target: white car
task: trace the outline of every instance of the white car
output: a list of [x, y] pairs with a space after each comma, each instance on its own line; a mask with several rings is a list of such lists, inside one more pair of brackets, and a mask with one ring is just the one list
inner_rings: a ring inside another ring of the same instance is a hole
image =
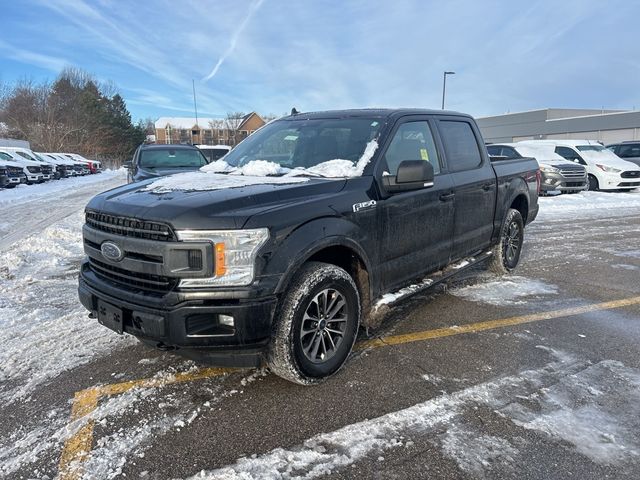
[[20, 156], [15, 152], [2, 148], [0, 152], [5, 154], [9, 157], [6, 160], [14, 163], [22, 168], [25, 175], [27, 184], [40, 183], [45, 182], [42, 172], [42, 167], [39, 162], [28, 160]]
[[226, 145], [203, 145], [197, 144], [196, 147], [200, 149], [207, 159], [211, 162], [216, 161], [226, 155], [231, 149], [231, 147]]
[[43, 180], [45, 181], [53, 179], [59, 179], [59, 175], [57, 171], [56, 166], [50, 163], [46, 162], [39, 158], [30, 150], [25, 148], [15, 147], [2, 147], [6, 150], [13, 152], [24, 159], [30, 161], [35, 162], [40, 165], [43, 176]]
[[3, 175], [0, 175], [0, 188], [12, 188], [27, 181], [22, 167], [11, 160], [11, 158], [7, 153], [0, 152], [0, 171]]
[[588, 176], [588, 190], [629, 190], [640, 187], [640, 167], [633, 163], [621, 159], [597, 141], [591, 140], [528, 140], [517, 143], [524, 145], [554, 145], [554, 152], [566, 159], [585, 166]]

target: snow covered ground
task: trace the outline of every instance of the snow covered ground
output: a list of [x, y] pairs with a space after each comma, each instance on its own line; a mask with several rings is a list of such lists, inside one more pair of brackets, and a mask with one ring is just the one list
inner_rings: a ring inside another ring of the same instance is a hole
[[[640, 427], [640, 372], [615, 361], [604, 361], [594, 364], [576, 359], [564, 353], [540, 346], [556, 358], [539, 369], [522, 371], [518, 374], [475, 385], [452, 393], [444, 393], [422, 403], [369, 420], [348, 425], [338, 430], [317, 435], [292, 448], [278, 448], [266, 454], [240, 458], [235, 464], [216, 470], [200, 472], [190, 479], [222, 480], [311, 478], [333, 474], [369, 456], [384, 462], [384, 455], [393, 450], [406, 449], [425, 437], [468, 474], [491, 478], [491, 469], [519, 468], [521, 451], [530, 448], [523, 439], [502, 438], [484, 433], [465, 417], [465, 413], [486, 406], [514, 424], [564, 442], [596, 463], [607, 465], [629, 464], [640, 460], [640, 440], [636, 433]], [[628, 403], [622, 409], [606, 392], [614, 388], [623, 389]]]
[[126, 170], [122, 168], [118, 170], [106, 170], [98, 174], [69, 178], [33, 185], [21, 185], [11, 189], [4, 189], [0, 190], [0, 208], [4, 208], [13, 204], [17, 204], [35, 200], [44, 197], [48, 197], [53, 201], [61, 194], [90, 185], [96, 186], [115, 178], [126, 178]]
[[[465, 411], [486, 406], [520, 427], [559, 440], [599, 464], [620, 465], [639, 461], [640, 373], [632, 368], [608, 359], [594, 364], [543, 348], [555, 358], [542, 368], [524, 371], [439, 396], [407, 408], [315, 436], [294, 447], [276, 449], [264, 454], [241, 458], [225, 468], [202, 472], [193, 478], [289, 478], [302, 473], [307, 478], [347, 467], [369, 456], [383, 457], [425, 437], [469, 475], [479, 475], [496, 465], [516, 467], [527, 445], [484, 433], [465, 420]], [[82, 210], [88, 198], [99, 189], [110, 188], [125, 180], [120, 171], [0, 192], [0, 409], [22, 402], [29, 403], [36, 389], [54, 384], [57, 376], [132, 346], [135, 340], [115, 335], [88, 317], [77, 299], [77, 273], [83, 255], [80, 231], [83, 219]], [[126, 463], [143, 457], [148, 446], [168, 432], [184, 429], [213, 408], [222, 399], [241, 394], [244, 387], [266, 373], [260, 370], [234, 382], [228, 389], [213, 381], [201, 388], [197, 402], [180, 390], [137, 389], [102, 402], [90, 416], [68, 427], [69, 404], [51, 405], [0, 440], [0, 476], [10, 474], [59, 450], [63, 442], [90, 420], [104, 428], [117, 424], [129, 412], [143, 411], [143, 404], [155, 406], [123, 429], [98, 438], [85, 467], [96, 478], [116, 478]], [[640, 193], [585, 193], [540, 199], [541, 212], [528, 235], [539, 248], [531, 248], [530, 260], [567, 250], [561, 234], [554, 236], [555, 223], [582, 219], [595, 229], [599, 220], [640, 214]], [[542, 279], [516, 276], [500, 279], [488, 274], [449, 292], [462, 299], [505, 307], [518, 306], [544, 298], [558, 298], [560, 288]], [[160, 377], [194, 369], [193, 363], [154, 354], [142, 360]], [[620, 257], [620, 269], [632, 271], [640, 250], [626, 246], [611, 251]], [[628, 402], [622, 409], [606, 395], [612, 388], [623, 392]], [[625, 230], [623, 219], [619, 230], [631, 236], [638, 232]], [[603, 248], [595, 243], [590, 248]]]

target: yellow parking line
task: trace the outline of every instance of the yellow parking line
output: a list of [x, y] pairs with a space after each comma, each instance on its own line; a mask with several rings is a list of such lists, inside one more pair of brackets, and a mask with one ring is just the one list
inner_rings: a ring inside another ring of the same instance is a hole
[[[93, 412], [97, 407], [100, 398], [124, 393], [136, 387], [149, 388], [187, 382], [224, 375], [235, 370], [228, 368], [203, 368], [195, 371], [180, 373], [168, 378], [148, 378], [94, 387], [77, 392], [74, 397], [71, 414], [71, 422], [77, 421]], [[94, 423], [94, 419], [89, 419], [76, 433], [65, 442], [59, 463], [59, 480], [76, 480], [82, 477], [83, 471], [83, 464], [92, 448]]]
[[552, 319], [578, 315], [595, 311], [613, 309], [636, 304], [640, 304], [640, 296], [588, 305], [532, 314], [501, 319], [443, 328], [385, 337], [381, 339], [374, 339], [361, 342], [357, 345], [357, 350], [421, 341], [467, 333], [471, 333], [504, 327]]
[[[613, 301], [513, 317], [458, 326], [435, 329], [368, 340], [358, 343], [355, 349], [360, 350], [427, 340], [468, 333], [472, 333], [510, 326], [578, 315], [594, 311], [614, 309], [632, 305], [640, 304], [640, 296]], [[99, 386], [80, 391], [75, 394], [71, 414], [71, 422], [78, 421], [96, 410], [100, 398], [124, 393], [134, 388], [149, 388], [187, 382], [219, 376], [235, 371], [237, 369], [223, 368], [204, 368], [191, 372], [179, 373], [170, 378], [149, 378]], [[83, 475], [82, 465], [92, 448], [94, 420], [90, 419], [70, 438], [65, 443], [59, 464], [58, 480], [77, 480]]]

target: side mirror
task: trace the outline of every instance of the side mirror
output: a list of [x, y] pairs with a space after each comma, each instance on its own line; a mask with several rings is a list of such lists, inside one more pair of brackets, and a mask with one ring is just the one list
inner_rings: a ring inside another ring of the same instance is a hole
[[387, 175], [382, 178], [384, 188], [389, 192], [396, 192], [414, 190], [431, 187], [433, 186], [434, 176], [433, 166], [428, 161], [422, 160], [405, 160], [400, 163], [396, 176]]
[[128, 160], [123, 163], [123, 166], [128, 169], [131, 169], [133, 166], [132, 160]]

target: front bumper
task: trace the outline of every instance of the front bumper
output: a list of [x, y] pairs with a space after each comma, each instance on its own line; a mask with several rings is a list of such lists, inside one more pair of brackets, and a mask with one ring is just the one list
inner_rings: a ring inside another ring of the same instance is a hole
[[26, 174], [26, 178], [27, 182], [38, 183], [44, 182], [44, 178], [42, 174], [36, 174], [28, 173], [30, 174]]
[[574, 177], [568, 178], [560, 173], [542, 171], [540, 191], [544, 193], [552, 191], [569, 192], [586, 190], [587, 186], [587, 178], [586, 174], [582, 177]]
[[[185, 356], [219, 366], [254, 367], [262, 364], [271, 333], [271, 326], [276, 304], [276, 296], [248, 299], [220, 299], [220, 292], [216, 291], [208, 300], [203, 293], [160, 296], [123, 290], [107, 280], [96, 275], [85, 260], [81, 268], [78, 291], [81, 303], [97, 317], [101, 317], [99, 309], [114, 307], [121, 317], [121, 331], [140, 338], [143, 342], [165, 349], [173, 350]], [[228, 324], [228, 317], [233, 317], [233, 327]], [[113, 329], [113, 325], [101, 322]]]

